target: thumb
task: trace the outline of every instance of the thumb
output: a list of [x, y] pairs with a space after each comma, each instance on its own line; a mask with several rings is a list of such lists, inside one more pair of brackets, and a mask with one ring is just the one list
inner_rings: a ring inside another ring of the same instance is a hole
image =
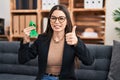
[[72, 31], [72, 33], [75, 33], [76, 29], [76, 26], [73, 26]]

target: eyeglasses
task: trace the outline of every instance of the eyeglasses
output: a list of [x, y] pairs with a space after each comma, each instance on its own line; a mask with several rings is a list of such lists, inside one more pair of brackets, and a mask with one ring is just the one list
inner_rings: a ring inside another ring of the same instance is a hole
[[55, 23], [58, 18], [58, 20], [61, 24], [62, 23], [65, 21], [66, 17], [62, 16], [56, 17], [55, 16], [51, 16], [50, 19], [51, 22]]

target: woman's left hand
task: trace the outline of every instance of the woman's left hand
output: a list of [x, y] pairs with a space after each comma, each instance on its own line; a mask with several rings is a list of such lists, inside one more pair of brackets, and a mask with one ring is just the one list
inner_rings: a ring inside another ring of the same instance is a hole
[[75, 32], [76, 28], [76, 26], [73, 26], [72, 32], [66, 34], [66, 40], [67, 44], [72, 45], [76, 45], [78, 41], [78, 39]]

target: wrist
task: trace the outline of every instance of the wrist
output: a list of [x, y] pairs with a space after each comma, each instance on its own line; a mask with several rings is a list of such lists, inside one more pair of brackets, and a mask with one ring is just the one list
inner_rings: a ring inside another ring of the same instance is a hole
[[29, 43], [30, 42], [30, 38], [28, 37], [24, 37], [23, 40], [24, 45], [25, 43]]
[[23, 43], [25, 44], [30, 42], [30, 40], [25, 40], [24, 38]]
[[74, 47], [76, 47], [78, 43], [78, 37], [76, 40], [76, 44], [75, 42]]

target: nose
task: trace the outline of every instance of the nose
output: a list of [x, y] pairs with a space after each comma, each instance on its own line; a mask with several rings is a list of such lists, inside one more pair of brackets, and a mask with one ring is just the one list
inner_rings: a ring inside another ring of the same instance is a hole
[[55, 23], [59, 23], [58, 17], [55, 22]]

